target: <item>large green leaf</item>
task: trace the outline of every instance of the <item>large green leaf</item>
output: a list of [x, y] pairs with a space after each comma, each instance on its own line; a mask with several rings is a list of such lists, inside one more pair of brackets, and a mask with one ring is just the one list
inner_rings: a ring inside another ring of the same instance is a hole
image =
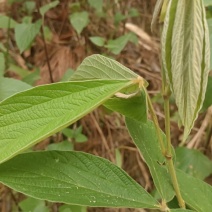
[[0, 181], [4, 184], [16, 190], [33, 197], [46, 200], [71, 204], [80, 205], [108, 207], [156, 208], [158, 208], [158, 202], [122, 170], [107, 160], [99, 157], [84, 153], [78, 152], [70, 152], [50, 151], [48, 152], [38, 152], [22, 154], [0, 165]]
[[0, 101], [1, 101], [16, 93], [32, 88], [33, 87], [28, 84], [19, 80], [18, 80], [11, 78], [2, 78], [4, 77], [0, 78]]
[[15, 27], [15, 39], [18, 47], [21, 53], [29, 47], [38, 33], [39, 33], [41, 25], [41, 20], [40, 20], [35, 23], [25, 23], [17, 24]]
[[165, 19], [162, 37], [162, 57], [165, 73], [170, 84], [173, 93], [176, 99], [176, 103], [178, 107], [181, 121], [185, 127], [183, 140], [186, 139], [197, 117], [198, 113], [201, 108], [204, 99], [208, 76], [209, 68], [209, 58], [210, 54], [208, 28], [205, 15], [205, 9], [202, 0], [188, 1], [178, 1], [170, 0], [168, 6]]
[[[174, 193], [169, 175], [165, 165], [163, 165], [164, 161], [164, 157], [162, 154], [160, 149], [156, 131], [154, 124], [150, 121], [147, 121], [147, 123], [138, 122], [133, 120], [134, 119], [126, 118], [126, 124], [130, 134], [134, 142], [143, 156], [150, 170], [155, 185], [163, 200], [169, 201], [174, 197]], [[164, 140], [165, 140], [165, 135], [161, 132]]]
[[208, 78], [208, 82], [206, 91], [205, 98], [203, 105], [203, 108], [201, 109], [206, 110], [212, 105], [212, 91], [211, 93], [212, 89], [212, 76], [209, 76]]
[[133, 83], [131, 80], [93, 80], [95, 81], [77, 82], [69, 82], [59, 83], [42, 86], [37, 87], [15, 95], [0, 103], [0, 163], [10, 158], [38, 142], [73, 123], [97, 107], [114, 94], [125, 87]]
[[188, 205], [193, 209], [199, 212], [211, 212], [212, 206], [212, 186], [209, 185], [204, 182], [189, 175], [179, 170], [177, 170], [177, 176], [181, 192], [182, 196], [186, 203]]
[[200, 152], [196, 150], [190, 149], [188, 149], [184, 147], [180, 147], [176, 149], [176, 166], [181, 170], [195, 177], [203, 180], [204, 179], [209, 175], [212, 173], [212, 161], [208, 159], [205, 155]]
[[121, 64], [114, 60], [101, 55], [95, 54], [94, 55], [87, 57], [81, 64], [77, 69], [77, 71], [72, 75], [71, 80], [98, 79], [118, 79], [116, 80], [125, 79], [134, 79], [140, 76], [136, 74], [132, 71]]
[[147, 120], [147, 110], [146, 99], [146, 95], [145, 91], [141, 91], [141, 93], [137, 96], [133, 96], [135, 97], [124, 99], [126, 98], [119, 98], [115, 97], [111, 98], [104, 103], [104, 106], [113, 111], [119, 112], [120, 113], [127, 117], [131, 118], [138, 121], [146, 122]]

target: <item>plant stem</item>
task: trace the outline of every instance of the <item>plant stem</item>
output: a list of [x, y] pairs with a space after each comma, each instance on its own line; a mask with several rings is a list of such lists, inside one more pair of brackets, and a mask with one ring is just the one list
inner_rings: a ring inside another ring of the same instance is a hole
[[181, 208], [185, 208], [185, 203], [181, 195], [179, 185], [177, 179], [176, 173], [173, 161], [172, 150], [171, 140], [170, 131], [170, 101], [169, 103], [170, 94], [171, 94], [169, 86], [164, 86], [163, 91], [164, 104], [165, 120], [165, 128], [167, 145], [166, 150], [166, 154], [165, 156], [167, 163], [168, 170], [170, 175], [171, 179], [178, 201], [179, 205]]

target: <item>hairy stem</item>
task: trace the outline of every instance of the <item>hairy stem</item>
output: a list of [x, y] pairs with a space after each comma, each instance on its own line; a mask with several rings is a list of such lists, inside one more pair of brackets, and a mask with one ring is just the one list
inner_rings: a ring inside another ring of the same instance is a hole
[[171, 94], [169, 86], [164, 86], [163, 93], [164, 103], [165, 121], [165, 128], [167, 145], [166, 148], [166, 154], [165, 156], [167, 163], [168, 170], [170, 175], [171, 179], [178, 201], [179, 205], [181, 208], [185, 208], [185, 203], [182, 197], [177, 179], [176, 173], [173, 161], [172, 150], [171, 140], [170, 131], [170, 101], [169, 103], [170, 94]]

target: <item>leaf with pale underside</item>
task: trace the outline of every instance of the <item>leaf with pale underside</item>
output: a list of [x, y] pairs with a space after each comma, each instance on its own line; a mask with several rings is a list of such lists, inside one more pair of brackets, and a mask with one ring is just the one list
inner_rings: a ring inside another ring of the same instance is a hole
[[185, 128], [183, 140], [186, 140], [193, 126], [204, 99], [207, 82], [207, 78], [209, 70], [209, 59], [210, 55], [209, 42], [208, 28], [205, 16], [205, 11], [202, 0], [190, 1], [177, 1], [171, 0], [169, 2], [166, 14], [162, 36], [162, 59], [166, 77], [169, 82], [177, 104], [181, 121]]
[[66, 127], [79, 119], [103, 103], [117, 92], [133, 83], [131, 80], [95, 80], [83, 82], [81, 81], [75, 82], [71, 82], [59, 83], [41, 86], [16, 94], [5, 100], [0, 103], [0, 163], [5, 161], [28, 148]]
[[159, 203], [146, 191], [122, 170], [107, 160], [102, 158], [85, 153], [68, 151], [69, 152], [61, 151], [48, 151], [44, 152], [37, 152], [21, 154], [10, 160], [0, 165], [0, 182], [18, 191], [33, 197], [36, 198], [43, 199], [55, 202], [61, 202], [69, 204], [90, 206], [97, 207], [150, 208], [159, 209]]

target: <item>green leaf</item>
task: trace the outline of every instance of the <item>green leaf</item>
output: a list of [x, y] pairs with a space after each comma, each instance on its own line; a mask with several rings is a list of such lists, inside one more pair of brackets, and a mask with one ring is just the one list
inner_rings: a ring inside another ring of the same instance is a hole
[[62, 82], [69, 81], [71, 77], [74, 73], [74, 70], [72, 69], [68, 69], [65, 73], [60, 81]]
[[192, 212], [194, 210], [181, 209], [171, 209], [170, 212]]
[[157, 0], [156, 4], [154, 9], [153, 16], [151, 24], [151, 30], [153, 31], [155, 25], [158, 17], [161, 11], [161, 10], [164, 0]]
[[14, 95], [16, 93], [32, 88], [32, 86], [30, 86], [30, 85], [23, 82], [22, 81], [11, 78], [0, 78], [0, 101], [1, 101], [9, 97], [10, 96]]
[[107, 45], [104, 46], [109, 49], [112, 53], [117, 55], [118, 54], [122, 51], [128, 42], [131, 41], [132, 37], [133, 36], [135, 36], [131, 33], [127, 33], [129, 34], [126, 34], [122, 36], [121, 36], [118, 38], [113, 40], [109, 40]]
[[75, 137], [75, 141], [79, 143], [86, 142], [88, 139], [85, 135], [81, 134], [77, 134]]
[[182, 196], [186, 203], [188, 205], [193, 209], [199, 212], [211, 212], [212, 204], [212, 200], [211, 202], [212, 196], [212, 186], [209, 185], [204, 182], [189, 175], [179, 170], [177, 170], [177, 176], [181, 192]]
[[1, 15], [0, 16], [0, 28], [7, 29], [9, 27], [10, 28], [14, 28], [16, 25], [18, 23], [11, 18], [7, 16]]
[[0, 54], [0, 77], [4, 76], [5, 68], [6, 68], [5, 65], [5, 57], [3, 53], [1, 51]]
[[39, 86], [13, 96], [0, 103], [0, 163], [12, 157], [20, 152], [25, 150], [33, 145], [68, 126], [78, 120], [91, 111], [96, 108], [113, 95], [120, 90], [132, 84], [134, 82], [127, 80], [97, 80], [95, 81], [88, 81], [84, 82], [80, 81], [76, 82], [68, 82], [51, 84], [49, 85]]
[[135, 96], [131, 98], [127, 99], [121, 98], [117, 98], [115, 97], [111, 98], [104, 103], [104, 106], [113, 111], [119, 112], [120, 113], [125, 116], [133, 119], [138, 121], [145, 122], [147, 121], [147, 112], [146, 97], [146, 93], [143, 91], [140, 92], [142, 93], [138, 96]]
[[205, 94], [209, 70], [209, 56], [210, 56], [208, 28], [205, 15], [205, 9], [202, 0], [198, 0], [194, 1], [169, 1], [165, 19], [163, 32], [162, 35], [162, 56], [164, 71], [169, 82], [177, 104], [181, 121], [184, 126], [184, 133], [183, 140], [185, 141], [189, 134], [200, 109], [201, 109]]
[[66, 128], [62, 130], [62, 133], [68, 138], [74, 138], [74, 130], [67, 128]]
[[24, 200], [19, 203], [19, 207], [20, 207], [22, 211], [29, 212], [42, 212], [40, 211], [44, 212], [48, 212], [50, 210], [46, 207], [45, 202], [45, 201], [32, 198], [33, 197], [28, 197], [28, 198]]
[[203, 108], [201, 109], [206, 110], [212, 105], [212, 91], [211, 93], [212, 89], [212, 78], [210, 75], [208, 78], [208, 82], [206, 91], [205, 98], [203, 105]]
[[31, 24], [32, 23], [25, 24], [27, 23], [17, 24], [15, 27], [15, 39], [18, 47], [21, 53], [28, 48], [29, 48], [34, 39], [39, 32], [40, 30], [41, 24], [41, 20], [36, 21], [38, 22]]
[[76, 12], [70, 15], [69, 18], [72, 25], [79, 35], [81, 33], [84, 28], [88, 25], [89, 21], [89, 16], [87, 12], [85, 11], [81, 12]]
[[207, 20], [209, 31], [210, 45], [211, 52], [210, 57], [210, 70], [212, 70], [212, 18], [211, 18]]
[[81, 64], [77, 69], [77, 70], [71, 78], [71, 80], [75, 80], [98, 79], [126, 79], [134, 79], [138, 77], [140, 75], [138, 75], [132, 71], [116, 61], [112, 59], [102, 56], [103, 55], [94, 54], [94, 55], [87, 57]]
[[206, 6], [212, 6], [212, 1], [210, 0], [204, 0], [204, 6], [208, 7]]
[[79, 152], [50, 151], [48, 152], [38, 152], [21, 154], [10, 160], [0, 165], [0, 182], [18, 191], [33, 197], [47, 200], [55, 202], [61, 202], [69, 204], [81, 205], [99, 207], [121, 207], [142, 208], [146, 207], [151, 208], [158, 208], [158, 202], [138, 184], [123, 171], [112, 163], [105, 159], [85, 153]]
[[95, 37], [89, 37], [90, 41], [97, 46], [101, 47], [104, 46], [105, 40], [105, 38], [97, 36], [93, 36]]
[[66, 141], [58, 142], [60, 143], [55, 143], [48, 145], [46, 149], [49, 150], [54, 150], [65, 151], [69, 151], [73, 150], [73, 143], [70, 142], [65, 140]]
[[94, 8], [99, 12], [101, 12], [103, 7], [103, 0], [88, 0], [89, 5]]
[[55, 7], [59, 4], [59, 1], [57, 0], [52, 2], [51, 2], [45, 5], [40, 8], [40, 13], [43, 17], [44, 16], [46, 12]]
[[176, 164], [177, 168], [193, 176], [202, 180], [203, 180], [212, 173], [212, 161], [211, 161], [204, 155], [200, 152], [196, 150], [190, 149], [188, 149], [184, 147], [180, 147], [176, 149]]
[[[174, 196], [174, 192], [168, 172], [165, 165], [162, 164], [166, 161], [164, 161], [164, 157], [161, 152], [159, 145], [159, 140], [158, 142], [156, 130], [153, 123], [150, 120], [146, 123], [139, 122], [132, 120], [134, 119], [126, 118], [126, 124], [130, 134], [135, 144], [144, 158], [148, 166], [155, 185], [163, 200], [170, 201]], [[165, 140], [165, 135], [161, 132], [164, 140]]]
[[36, 69], [32, 72], [28, 72], [28, 75], [23, 78], [22, 81], [27, 83], [31, 85], [34, 85], [36, 81], [40, 79], [40, 71], [38, 68]]
[[59, 212], [87, 212], [86, 207], [82, 206], [72, 205], [63, 205], [59, 207]]

